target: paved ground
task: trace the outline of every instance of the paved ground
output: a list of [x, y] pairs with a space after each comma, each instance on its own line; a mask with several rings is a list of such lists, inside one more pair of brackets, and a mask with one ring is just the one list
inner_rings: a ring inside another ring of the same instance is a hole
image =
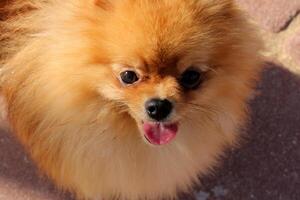
[[[235, 0], [249, 13], [249, 17], [260, 27], [261, 35], [265, 41], [266, 47], [264, 53], [267, 62], [262, 80], [257, 89], [259, 95], [251, 101], [252, 113], [252, 119], [248, 126], [245, 130], [249, 137], [247, 142], [239, 149], [229, 151], [224, 160], [224, 164], [212, 175], [203, 180], [203, 186], [190, 196], [185, 196], [181, 199], [214, 200], [300, 200], [300, 75], [300, 14], [300, 0]], [[0, 200], [62, 200], [73, 199], [67, 194], [62, 194], [55, 189], [49, 181], [39, 176], [33, 164], [25, 155], [22, 149], [9, 133], [3, 130], [0, 134]]]

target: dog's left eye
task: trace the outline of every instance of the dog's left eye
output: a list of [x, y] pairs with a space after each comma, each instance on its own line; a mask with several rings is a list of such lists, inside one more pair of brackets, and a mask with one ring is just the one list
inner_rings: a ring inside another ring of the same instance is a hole
[[123, 83], [128, 84], [132, 84], [138, 81], [139, 79], [137, 75], [134, 71], [125, 71], [121, 73], [120, 76]]
[[181, 76], [179, 80], [180, 83], [183, 88], [191, 90], [196, 89], [201, 83], [203, 79], [202, 73], [196, 70], [192, 69], [187, 69]]

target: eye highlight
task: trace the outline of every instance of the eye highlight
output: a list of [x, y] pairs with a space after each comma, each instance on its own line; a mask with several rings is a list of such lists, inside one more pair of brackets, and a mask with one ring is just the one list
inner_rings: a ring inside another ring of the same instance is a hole
[[136, 72], [128, 70], [129, 71], [125, 71], [120, 74], [121, 81], [125, 84], [128, 85], [132, 84], [138, 81], [139, 79], [136, 73]]
[[182, 87], [186, 89], [192, 90], [197, 89], [198, 86], [202, 83], [203, 79], [203, 75], [201, 71], [191, 68], [188, 69], [182, 73], [179, 79], [179, 82]]

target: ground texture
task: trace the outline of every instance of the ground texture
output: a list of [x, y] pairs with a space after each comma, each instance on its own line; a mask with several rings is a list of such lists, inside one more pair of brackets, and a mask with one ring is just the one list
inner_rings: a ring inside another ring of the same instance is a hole
[[[249, 14], [249, 18], [258, 25], [266, 46], [264, 53], [266, 62], [262, 80], [257, 89], [258, 95], [251, 101], [252, 113], [252, 119], [245, 130], [248, 135], [248, 140], [238, 149], [229, 151], [224, 160], [223, 165], [216, 170], [215, 174], [207, 177], [202, 181], [203, 185], [192, 194], [184, 195], [181, 199], [202, 200], [300, 200], [300, 75], [300, 14], [300, 0], [235, 0]], [[35, 167], [24, 153], [22, 148], [9, 133], [3, 130], [0, 134], [0, 200], [68, 200], [73, 198], [69, 195], [61, 193], [47, 180], [39, 175]]]

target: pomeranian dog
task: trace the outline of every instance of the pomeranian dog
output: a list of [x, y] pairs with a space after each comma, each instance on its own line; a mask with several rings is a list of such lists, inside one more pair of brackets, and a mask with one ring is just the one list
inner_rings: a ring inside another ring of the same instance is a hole
[[210, 171], [217, 163], [224, 150], [238, 143], [239, 130], [247, 117], [247, 100], [251, 94], [260, 71], [260, 42], [257, 38], [254, 30], [232, 0], [32, 0], [17, 0], [6, 7], [6, 15], [1, 23], [1, 92], [6, 103], [7, 117], [11, 128], [41, 170], [54, 180], [59, 187], [72, 191], [77, 195], [78, 199], [126, 199], [130, 200], [147, 199], [176, 199], [179, 192], [186, 192], [199, 182], [198, 177]]

